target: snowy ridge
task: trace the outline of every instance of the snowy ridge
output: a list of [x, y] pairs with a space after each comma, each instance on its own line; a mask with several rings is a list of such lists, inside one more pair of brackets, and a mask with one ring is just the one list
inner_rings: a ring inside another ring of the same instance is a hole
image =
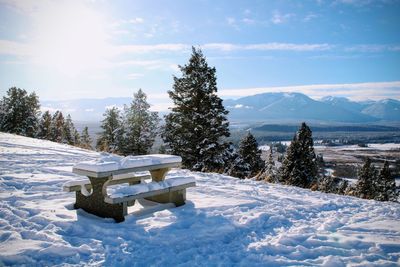
[[125, 222], [117, 224], [111, 219], [102, 219], [88, 214], [80, 210], [73, 210], [74, 195], [60, 191], [65, 182], [83, 178], [70, 172], [73, 165], [84, 160], [97, 160], [101, 154], [59, 144], [0, 133], [0, 265], [55, 266], [74, 266], [91, 265], [114, 266], [236, 266], [261, 266], [316, 265], [335, 266], [356, 265], [395, 266], [400, 264], [400, 205], [396, 203], [385, 203], [311, 191], [294, 187], [262, 183], [250, 180], [241, 180], [222, 175], [190, 172], [185, 170], [173, 170], [171, 176], [195, 178], [197, 187], [187, 189], [187, 204], [178, 208], [160, 211], [143, 217], [127, 216]]

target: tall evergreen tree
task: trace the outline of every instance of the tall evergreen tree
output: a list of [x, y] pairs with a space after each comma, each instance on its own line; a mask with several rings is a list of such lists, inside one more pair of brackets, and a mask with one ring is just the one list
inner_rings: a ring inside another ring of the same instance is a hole
[[64, 142], [65, 138], [64, 127], [65, 129], [65, 120], [63, 115], [61, 111], [56, 111], [53, 116], [52, 119], [50, 130], [51, 136], [50, 140], [55, 142], [62, 143]]
[[271, 145], [270, 150], [270, 152], [267, 161], [263, 170], [258, 178], [258, 180], [264, 180], [268, 182], [275, 183], [279, 182], [278, 181], [277, 172], [274, 159], [273, 158], [273, 148]]
[[101, 127], [103, 130], [100, 135], [97, 141], [96, 148], [101, 151], [104, 151], [112, 153], [120, 153], [123, 149], [121, 142], [121, 140], [124, 136], [122, 132], [122, 118], [120, 112], [117, 107], [110, 108], [112, 109], [107, 109], [103, 115], [105, 117], [102, 121]]
[[220, 171], [224, 169], [223, 154], [229, 144], [222, 139], [229, 136], [229, 124], [226, 117], [228, 113], [223, 106], [222, 101], [217, 95], [216, 70], [214, 67], [209, 67], [201, 50], [193, 47], [191, 56], [187, 65], [179, 66], [182, 73], [182, 78], [174, 77], [174, 81], [173, 90], [168, 92], [174, 104], [171, 113], [166, 116], [166, 122], [163, 137], [165, 143], [172, 153], [182, 156], [183, 160], [183, 164], [186, 168], [204, 171]]
[[68, 114], [65, 120], [63, 131], [64, 133], [64, 142], [70, 145], [75, 145], [75, 140], [74, 135], [76, 131], [75, 127], [72, 121], [70, 114]]
[[280, 171], [280, 178], [284, 183], [301, 187], [306, 188], [310, 188], [316, 181], [318, 170], [313, 144], [312, 133], [309, 127], [303, 122], [299, 130], [293, 139], [288, 149]]
[[92, 140], [90, 136], [88, 131], [88, 127], [86, 126], [85, 126], [80, 137], [81, 137], [80, 142], [80, 146], [83, 148], [92, 150]]
[[158, 113], [150, 111], [150, 106], [147, 101], [147, 97], [145, 93], [140, 89], [135, 93], [130, 107], [125, 107], [126, 119], [125, 125], [126, 129], [126, 139], [124, 154], [143, 155], [149, 153], [152, 146], [153, 146], [155, 138], [157, 134], [157, 128], [159, 121]]
[[49, 111], [48, 110], [43, 113], [39, 123], [39, 125], [37, 137], [42, 139], [51, 140], [51, 129], [52, 117]]
[[0, 130], [6, 132], [13, 133], [30, 137], [36, 136], [37, 132], [38, 125], [40, 112], [40, 106], [38, 96], [34, 92], [28, 95], [27, 91], [23, 89], [12, 87], [7, 92], [7, 96], [3, 96], [3, 98], [0, 102]]
[[81, 140], [80, 135], [76, 128], [74, 128], [72, 135], [73, 135], [74, 145], [80, 147], [81, 145]]
[[392, 175], [390, 170], [389, 163], [388, 161], [385, 161], [384, 165], [378, 176], [377, 186], [378, 192], [375, 198], [376, 200], [387, 201], [397, 201], [398, 196], [397, 193], [395, 179]]
[[367, 157], [363, 166], [360, 170], [358, 174], [358, 180], [355, 187], [355, 195], [362, 198], [369, 199], [374, 199], [376, 194], [376, 187], [375, 182], [377, 175], [375, 168], [372, 166], [371, 161], [369, 157]]
[[[252, 134], [249, 132], [241, 139], [239, 146], [238, 154], [240, 159], [236, 162], [239, 164], [244, 164], [249, 167], [247, 171], [246, 169], [246, 174], [240, 175], [246, 177], [252, 177], [257, 174], [262, 170], [264, 166], [264, 162], [261, 158], [261, 151], [258, 147], [258, 143]], [[239, 168], [243, 168], [240, 165]]]

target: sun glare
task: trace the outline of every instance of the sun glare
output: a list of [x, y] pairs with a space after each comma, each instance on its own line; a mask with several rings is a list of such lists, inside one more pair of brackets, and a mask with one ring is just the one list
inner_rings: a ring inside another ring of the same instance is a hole
[[78, 75], [85, 71], [100, 67], [104, 64], [104, 60], [107, 55], [107, 41], [108, 37], [105, 28], [105, 20], [103, 16], [81, 3], [73, 1], [67, 1], [63, 3], [51, 4], [39, 13], [35, 14], [34, 25], [34, 43], [33, 60], [35, 63], [58, 71], [65, 75], [72, 76]]

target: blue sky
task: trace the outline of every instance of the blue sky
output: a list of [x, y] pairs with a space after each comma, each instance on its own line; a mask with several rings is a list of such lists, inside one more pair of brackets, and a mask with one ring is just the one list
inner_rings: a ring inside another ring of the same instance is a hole
[[22, 1], [0, 0], [0, 91], [2, 96], [10, 86], [15, 86], [36, 91], [42, 100], [54, 100], [130, 96], [140, 87], [146, 92], [155, 110], [165, 110], [170, 103], [166, 92], [172, 88], [173, 75], [179, 75], [178, 64], [185, 64], [189, 57], [192, 45], [202, 49], [210, 65], [217, 68], [219, 94], [224, 98], [232, 98], [264, 92], [281, 91], [303, 92], [315, 98], [330, 95], [345, 96], [355, 100], [391, 98], [400, 99], [400, 1], [383, 0], [301, 1], [106, 1]]

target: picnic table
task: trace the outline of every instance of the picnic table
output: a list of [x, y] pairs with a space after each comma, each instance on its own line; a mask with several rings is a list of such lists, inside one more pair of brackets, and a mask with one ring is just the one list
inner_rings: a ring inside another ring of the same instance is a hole
[[[127, 214], [127, 207], [134, 205], [136, 200], [145, 199], [157, 203], [172, 203], [177, 207], [185, 204], [186, 198], [186, 188], [191, 187], [196, 185], [194, 179], [190, 177], [169, 177], [166, 180], [166, 175], [171, 168], [177, 168], [181, 166], [181, 159], [179, 156], [159, 154], [151, 154], [153, 155], [120, 157], [113, 155], [107, 155], [96, 161], [84, 162], [76, 164], [73, 168], [73, 173], [80, 175], [87, 176], [87, 179], [67, 182], [63, 186], [63, 190], [67, 192], [76, 192], [76, 201], [73, 208], [79, 209], [80, 208], [88, 212], [104, 218], [112, 218], [118, 222], [122, 222]], [[108, 187], [112, 185], [120, 185], [127, 184], [110, 191]], [[146, 179], [151, 179], [151, 182], [146, 182]]]

